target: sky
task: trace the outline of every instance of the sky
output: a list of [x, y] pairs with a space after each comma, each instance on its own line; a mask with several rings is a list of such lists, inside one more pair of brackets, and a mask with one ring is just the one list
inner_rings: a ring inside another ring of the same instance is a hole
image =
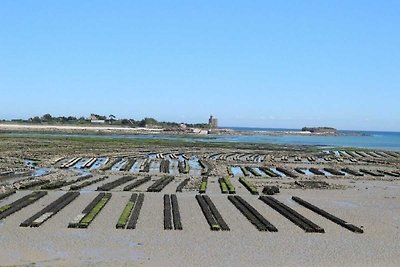
[[41, 0], [1, 0], [0, 8], [0, 119], [26, 118], [47, 113], [57, 116], [65, 115], [86, 116], [92, 113], [139, 119], [152, 116], [158, 120], [182, 122], [206, 122], [211, 113], [218, 118], [221, 126], [230, 126], [284, 128], [299, 128], [305, 126], [330, 126], [338, 129], [400, 131], [400, 1], [343, 0], [277, 1], [259, 0], [245, 1], [223, 0], [161, 1]]

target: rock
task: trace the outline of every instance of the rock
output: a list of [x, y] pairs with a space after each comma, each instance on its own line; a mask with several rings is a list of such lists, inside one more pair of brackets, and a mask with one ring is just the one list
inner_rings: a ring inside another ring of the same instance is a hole
[[265, 186], [262, 192], [264, 194], [268, 195], [272, 195], [276, 194], [280, 192], [279, 188], [276, 186]]

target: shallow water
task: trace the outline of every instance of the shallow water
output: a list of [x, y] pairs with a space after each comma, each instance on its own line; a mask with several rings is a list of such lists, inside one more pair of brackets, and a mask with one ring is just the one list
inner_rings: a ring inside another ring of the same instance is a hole
[[314, 174], [313, 173], [308, 170], [310, 169], [304, 168], [306, 169], [302, 169], [304, 173], [308, 176], [313, 176]]
[[84, 158], [82, 159], [76, 163], [73, 167], [75, 169], [80, 169], [82, 165], [86, 162], [87, 162], [88, 159]]
[[[326, 147], [352, 147], [378, 149], [400, 151], [400, 132], [358, 132], [365, 134], [360, 136], [313, 136], [289, 135], [282, 133], [282, 135], [243, 135], [239, 136], [235, 135], [218, 135], [196, 136], [179, 136], [155, 134], [149, 135], [142, 134], [134, 135], [119, 135], [115, 134], [105, 135], [101, 135], [101, 138], [114, 139], [162, 140], [173, 140], [191, 142], [226, 142], [230, 143], [234, 142], [251, 143], [291, 144], [292, 145], [306, 145]], [[58, 136], [73, 137], [94, 138], [98, 138], [100, 135], [90, 134], [68, 134], [46, 133], [8, 133], [2, 135], [9, 136], [26, 136], [30, 137], [35, 136]], [[272, 130], [270, 129], [262, 129], [265, 130]]]
[[42, 167], [37, 167], [37, 163], [35, 161], [28, 159], [24, 159], [24, 166], [25, 166], [29, 167], [33, 169], [31, 176], [36, 177], [40, 177], [45, 175], [49, 173], [50, 170], [48, 168]]
[[201, 175], [202, 169], [201, 165], [199, 163], [197, 158], [193, 157], [188, 161], [190, 168], [189, 173], [190, 175], [199, 176]]
[[90, 170], [94, 170], [98, 169], [106, 162], [108, 158], [106, 157], [101, 157], [97, 159], [95, 163], [94, 163], [90, 169]]
[[169, 173], [169, 174], [174, 175], [178, 175], [179, 173], [178, 164], [178, 160], [174, 159], [172, 160], [170, 160]]
[[254, 167], [253, 170], [254, 170], [259, 174], [262, 176], [268, 176], [257, 167]]
[[127, 163], [127, 159], [123, 159], [121, 160], [114, 165], [111, 169], [111, 171], [118, 171]]
[[143, 164], [144, 160], [142, 159], [138, 159], [134, 164], [131, 169], [130, 172], [137, 173], [139, 173], [140, 169], [140, 166]]
[[155, 153], [150, 153], [148, 156], [149, 159], [156, 159], [157, 154]]
[[160, 173], [160, 167], [161, 161], [159, 160], [153, 160], [150, 164], [149, 173], [156, 174]]
[[324, 173], [325, 176], [333, 176], [333, 174], [330, 174], [332, 173], [326, 171], [322, 169], [319, 170]]
[[284, 173], [277, 171], [275, 167], [271, 167], [273, 168], [269, 168], [269, 169], [278, 174], [282, 177], [286, 177], [286, 175]]
[[32, 174], [32, 176], [37, 177], [43, 176], [47, 174], [48, 172], [49, 174], [49, 170], [50, 169], [46, 168], [42, 167], [44, 168], [36, 168]]
[[234, 166], [236, 167], [231, 167], [231, 172], [232, 172], [234, 176], [244, 176], [244, 175], [240, 167]]

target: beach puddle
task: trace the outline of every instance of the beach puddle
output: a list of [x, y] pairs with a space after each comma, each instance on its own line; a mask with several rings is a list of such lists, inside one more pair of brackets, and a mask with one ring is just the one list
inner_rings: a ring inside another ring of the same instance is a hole
[[138, 159], [134, 164], [130, 170], [130, 172], [137, 173], [139, 173], [140, 169], [140, 166], [143, 164], [144, 160], [142, 159]]
[[177, 158], [179, 161], [183, 161], [186, 160], [184, 156], [183, 158], [183, 154], [179, 154], [178, 156], [177, 154]]
[[95, 163], [94, 163], [90, 169], [91, 170], [96, 170], [100, 168], [100, 167], [104, 165], [104, 163], [109, 159], [106, 157], [101, 157], [97, 159]]
[[322, 169], [319, 171], [323, 172], [325, 176], [333, 176], [331, 173]]
[[111, 171], [117, 172], [118, 171], [127, 163], [127, 160], [125, 159], [123, 159], [121, 160], [114, 165], [111, 169]]
[[149, 173], [155, 174], [160, 172], [160, 167], [161, 161], [155, 160], [153, 160], [150, 164]]
[[286, 175], [285, 174], [281, 172], [276, 170], [277, 169], [273, 167], [269, 169], [271, 170], [275, 173], [281, 176], [282, 177], [286, 177]]
[[153, 160], [156, 159], [157, 155], [156, 153], [150, 153], [148, 156], [148, 158]]
[[87, 162], [88, 159], [82, 159], [76, 163], [73, 167], [73, 168], [78, 169], [80, 169], [85, 162]]
[[37, 163], [35, 161], [28, 159], [24, 159], [24, 166], [28, 167], [32, 169], [33, 169], [33, 171], [31, 176], [36, 177], [40, 177], [45, 175], [49, 173], [50, 170], [48, 168], [42, 167], [37, 167]]
[[233, 175], [236, 176], [244, 176], [244, 175], [240, 167], [236, 166], [230, 168]]
[[254, 171], [264, 177], [267, 175], [263, 172], [257, 167], [251, 169], [255, 170]]
[[309, 169], [305, 168], [304, 169], [300, 169], [305, 173], [305, 175], [309, 176], [313, 176], [315, 174], [311, 172], [310, 173]]
[[170, 160], [169, 170], [169, 174], [174, 175], [178, 175], [179, 173], [178, 164], [178, 160], [177, 160], [173, 159], [175, 160]]
[[39, 167], [41, 168], [36, 168], [32, 174], [32, 176], [36, 177], [40, 177], [45, 175], [49, 173], [50, 171], [49, 169], [44, 167]]
[[189, 174], [195, 176], [201, 176], [202, 170], [202, 168], [196, 157], [193, 157], [188, 161], [190, 168]]

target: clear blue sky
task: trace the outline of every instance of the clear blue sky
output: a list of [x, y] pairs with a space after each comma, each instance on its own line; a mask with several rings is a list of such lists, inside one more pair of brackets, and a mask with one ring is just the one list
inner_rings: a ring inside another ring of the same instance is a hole
[[94, 113], [139, 119], [147, 116], [161, 120], [195, 122], [205, 122], [210, 114], [214, 114], [223, 126], [245, 126], [298, 128], [304, 126], [332, 126], [341, 129], [400, 130], [400, 1], [333, 1], [269, 1], [265, 0], [241, 1], [87, 1], [64, 0], [30, 1], [1, 0], [0, 8], [0, 118], [26, 118], [41, 114], [85, 116]]

